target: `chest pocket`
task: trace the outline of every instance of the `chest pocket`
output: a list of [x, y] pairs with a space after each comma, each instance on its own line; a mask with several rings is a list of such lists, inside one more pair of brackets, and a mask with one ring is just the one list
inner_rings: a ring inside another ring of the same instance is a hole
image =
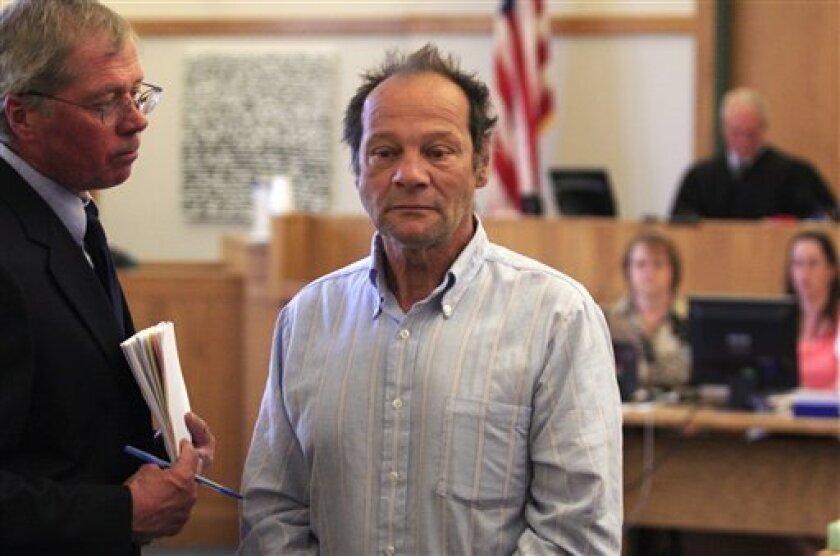
[[441, 461], [437, 493], [477, 507], [521, 506], [525, 496], [530, 477], [530, 467], [528, 463], [528, 440], [531, 412], [531, 407], [453, 397], [447, 400], [444, 421], [444, 448]]

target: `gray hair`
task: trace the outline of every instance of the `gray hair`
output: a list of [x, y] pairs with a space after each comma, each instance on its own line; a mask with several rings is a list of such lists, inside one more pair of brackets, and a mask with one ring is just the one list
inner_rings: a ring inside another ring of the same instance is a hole
[[734, 105], [744, 105], [749, 106], [756, 110], [765, 126], [768, 124], [768, 114], [767, 103], [763, 96], [755, 90], [745, 87], [739, 87], [729, 91], [723, 96], [720, 107], [720, 115], [721, 122], [723, 122], [729, 109]]
[[343, 121], [343, 141], [350, 146], [353, 171], [357, 178], [360, 172], [359, 154], [363, 132], [362, 115], [364, 104], [370, 93], [381, 83], [392, 76], [425, 73], [438, 74], [459, 86], [467, 98], [469, 105], [469, 129], [474, 153], [473, 162], [475, 169], [479, 167], [482, 156], [488, 148], [488, 141], [497, 118], [490, 115], [491, 107], [489, 88], [474, 74], [461, 70], [458, 61], [451, 55], [443, 56], [435, 45], [427, 44], [411, 54], [405, 55], [393, 50], [387, 52], [385, 61], [379, 67], [362, 74], [362, 82], [346, 108]]
[[[77, 77], [68, 63], [69, 57], [78, 45], [94, 36], [106, 36], [113, 40], [114, 52], [119, 52], [128, 40], [136, 40], [129, 23], [121, 16], [94, 0], [19, 0], [4, 8], [0, 14], [0, 97], [4, 104], [8, 95], [36, 92], [47, 94], [52, 94], [73, 82]], [[13, 139], [5, 114], [0, 120], [0, 140], [7, 142]], [[34, 108], [38, 108], [43, 99], [32, 96], [25, 100]]]

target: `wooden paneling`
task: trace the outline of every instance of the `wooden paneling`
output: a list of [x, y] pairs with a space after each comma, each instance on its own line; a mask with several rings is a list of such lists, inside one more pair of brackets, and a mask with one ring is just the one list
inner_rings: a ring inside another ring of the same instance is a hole
[[[217, 440], [216, 461], [207, 476], [235, 489], [239, 489], [242, 466], [242, 387], [243, 281], [241, 276], [229, 273], [217, 265], [185, 264], [150, 264], [119, 273], [138, 330], [166, 319], [174, 322], [181, 363], [193, 410], [208, 423]], [[165, 544], [235, 545], [238, 538], [238, 503], [207, 488], [200, 488], [198, 500], [189, 523], [178, 536], [163, 540]]]
[[243, 462], [248, 450], [267, 378], [270, 353], [272, 348], [273, 330], [279, 311], [305, 283], [294, 279], [285, 280], [271, 288], [269, 277], [269, 251], [265, 246], [261, 249], [252, 245], [247, 247], [245, 296], [243, 309], [244, 327], [244, 354], [242, 378], [242, 419], [241, 424], [242, 452]]
[[[561, 219], [524, 218], [516, 219], [487, 219], [482, 222], [492, 240], [560, 270], [583, 283], [599, 302], [610, 302], [624, 293], [624, 282], [620, 264], [621, 256], [628, 241], [641, 230], [655, 230], [671, 238], [680, 251], [684, 267], [682, 293], [742, 293], [777, 294], [782, 292], [785, 250], [789, 238], [801, 228], [799, 224], [783, 221], [746, 222], [708, 221], [691, 225], [678, 225], [659, 222], [650, 223], [586, 217], [566, 217]], [[269, 283], [280, 285], [289, 280], [306, 282], [369, 254], [372, 229], [369, 220], [363, 216], [332, 217], [295, 214], [275, 220], [270, 260]], [[837, 240], [840, 234], [834, 225], [808, 224], [824, 229]]]
[[692, 18], [676, 17], [555, 17], [551, 19], [550, 27], [553, 34], [588, 35], [643, 34], [688, 34], [694, 30], [694, 22]]
[[272, 223], [272, 238], [270, 246], [269, 266], [269, 280], [271, 284], [281, 284], [288, 281], [296, 281], [307, 282], [360, 258], [369, 253], [373, 227], [368, 217], [359, 216], [318, 216], [302, 214], [294, 214], [286, 217], [275, 218]]
[[715, 70], [716, 60], [715, 56], [716, 34], [715, 22], [716, 12], [716, 2], [700, 0], [695, 23], [696, 65], [695, 71], [696, 79], [695, 132], [695, 154], [698, 159], [709, 157], [713, 154], [715, 143], [715, 122], [716, 116], [715, 103]]
[[769, 104], [769, 138], [771, 142], [814, 163], [823, 175], [835, 188], [840, 187], [840, 2], [832, 1], [799, 2], [792, 1], [740, 0], [732, 2], [732, 86], [751, 86], [765, 94]]
[[[566, 218], [556, 220], [487, 221], [486, 226], [491, 239], [537, 259], [568, 274], [583, 283], [599, 302], [611, 302], [626, 292], [620, 262], [624, 249], [632, 237], [644, 230], [656, 231], [671, 238], [677, 246], [683, 265], [682, 293], [732, 293], [777, 294], [782, 292], [785, 250], [789, 238], [799, 229], [797, 225], [785, 222], [739, 222], [707, 221], [692, 225], [675, 225], [659, 222], [649, 223], [592, 218]], [[837, 238], [836, 228], [825, 226], [825, 230]]]
[[[840, 479], [837, 440], [823, 438], [768, 437], [754, 442], [739, 434], [702, 434], [687, 437], [672, 431], [658, 431], [656, 435], [656, 453], [665, 460], [653, 476], [649, 494], [628, 524], [678, 528], [689, 530], [823, 537], [827, 523], [836, 518], [840, 509], [836, 493]], [[643, 440], [640, 435], [626, 434], [624, 445], [625, 482], [631, 481], [642, 474]], [[625, 493], [625, 507], [632, 512], [641, 496], [636, 489]]]
[[[417, 16], [382, 18], [280, 18], [250, 19], [213, 18], [203, 19], [136, 19], [131, 22], [133, 27], [141, 36], [245, 36], [272, 35], [276, 36], [313, 35], [429, 34], [490, 35], [493, 29], [493, 18], [489, 16], [462, 16]], [[614, 17], [555, 17], [550, 20], [551, 31], [556, 34], [589, 35], [640, 34], [673, 34], [690, 33], [693, 29], [693, 19], [681, 17]]]
[[[837, 439], [840, 423], [837, 419], [794, 419], [789, 417], [685, 408], [647, 408], [626, 409], [624, 455], [625, 503], [629, 524], [679, 528], [690, 530], [823, 537], [827, 523], [840, 516], [840, 443]], [[657, 430], [643, 434], [655, 434], [652, 457], [660, 462], [647, 485], [638, 480], [644, 473], [644, 437], [640, 427], [651, 426]]]

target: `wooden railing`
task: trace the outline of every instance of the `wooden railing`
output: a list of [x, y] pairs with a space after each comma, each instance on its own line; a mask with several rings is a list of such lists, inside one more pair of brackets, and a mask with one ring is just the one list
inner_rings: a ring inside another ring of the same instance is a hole
[[[599, 302], [610, 302], [624, 292], [624, 280], [620, 263], [623, 252], [630, 239], [643, 230], [654, 230], [672, 239], [678, 247], [683, 264], [683, 293], [771, 294], [782, 292], [786, 246], [791, 236], [806, 226], [823, 230], [836, 240], [840, 237], [840, 228], [831, 224], [799, 224], [787, 221], [708, 221], [695, 224], [677, 224], [631, 221], [586, 217], [567, 217], [559, 219], [528, 218], [516, 219], [488, 219], [483, 222], [491, 240], [560, 270], [583, 283]], [[325, 216], [294, 214], [275, 219], [273, 226], [273, 236], [267, 261], [269, 283], [277, 287], [290, 281], [306, 282], [368, 254], [372, 229], [368, 218], [361, 216]]]

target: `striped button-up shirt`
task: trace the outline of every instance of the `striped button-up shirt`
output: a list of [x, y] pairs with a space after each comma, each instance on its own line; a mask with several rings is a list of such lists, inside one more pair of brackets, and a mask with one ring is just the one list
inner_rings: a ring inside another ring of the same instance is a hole
[[404, 313], [386, 284], [381, 240], [375, 236], [370, 257], [308, 284], [280, 313], [276, 327], [267, 384], [245, 469], [241, 554], [321, 553], [326, 554], [619, 554], [622, 522], [621, 411], [608, 332], [602, 313], [582, 286], [555, 270], [489, 242], [481, 225], [435, 291]]

